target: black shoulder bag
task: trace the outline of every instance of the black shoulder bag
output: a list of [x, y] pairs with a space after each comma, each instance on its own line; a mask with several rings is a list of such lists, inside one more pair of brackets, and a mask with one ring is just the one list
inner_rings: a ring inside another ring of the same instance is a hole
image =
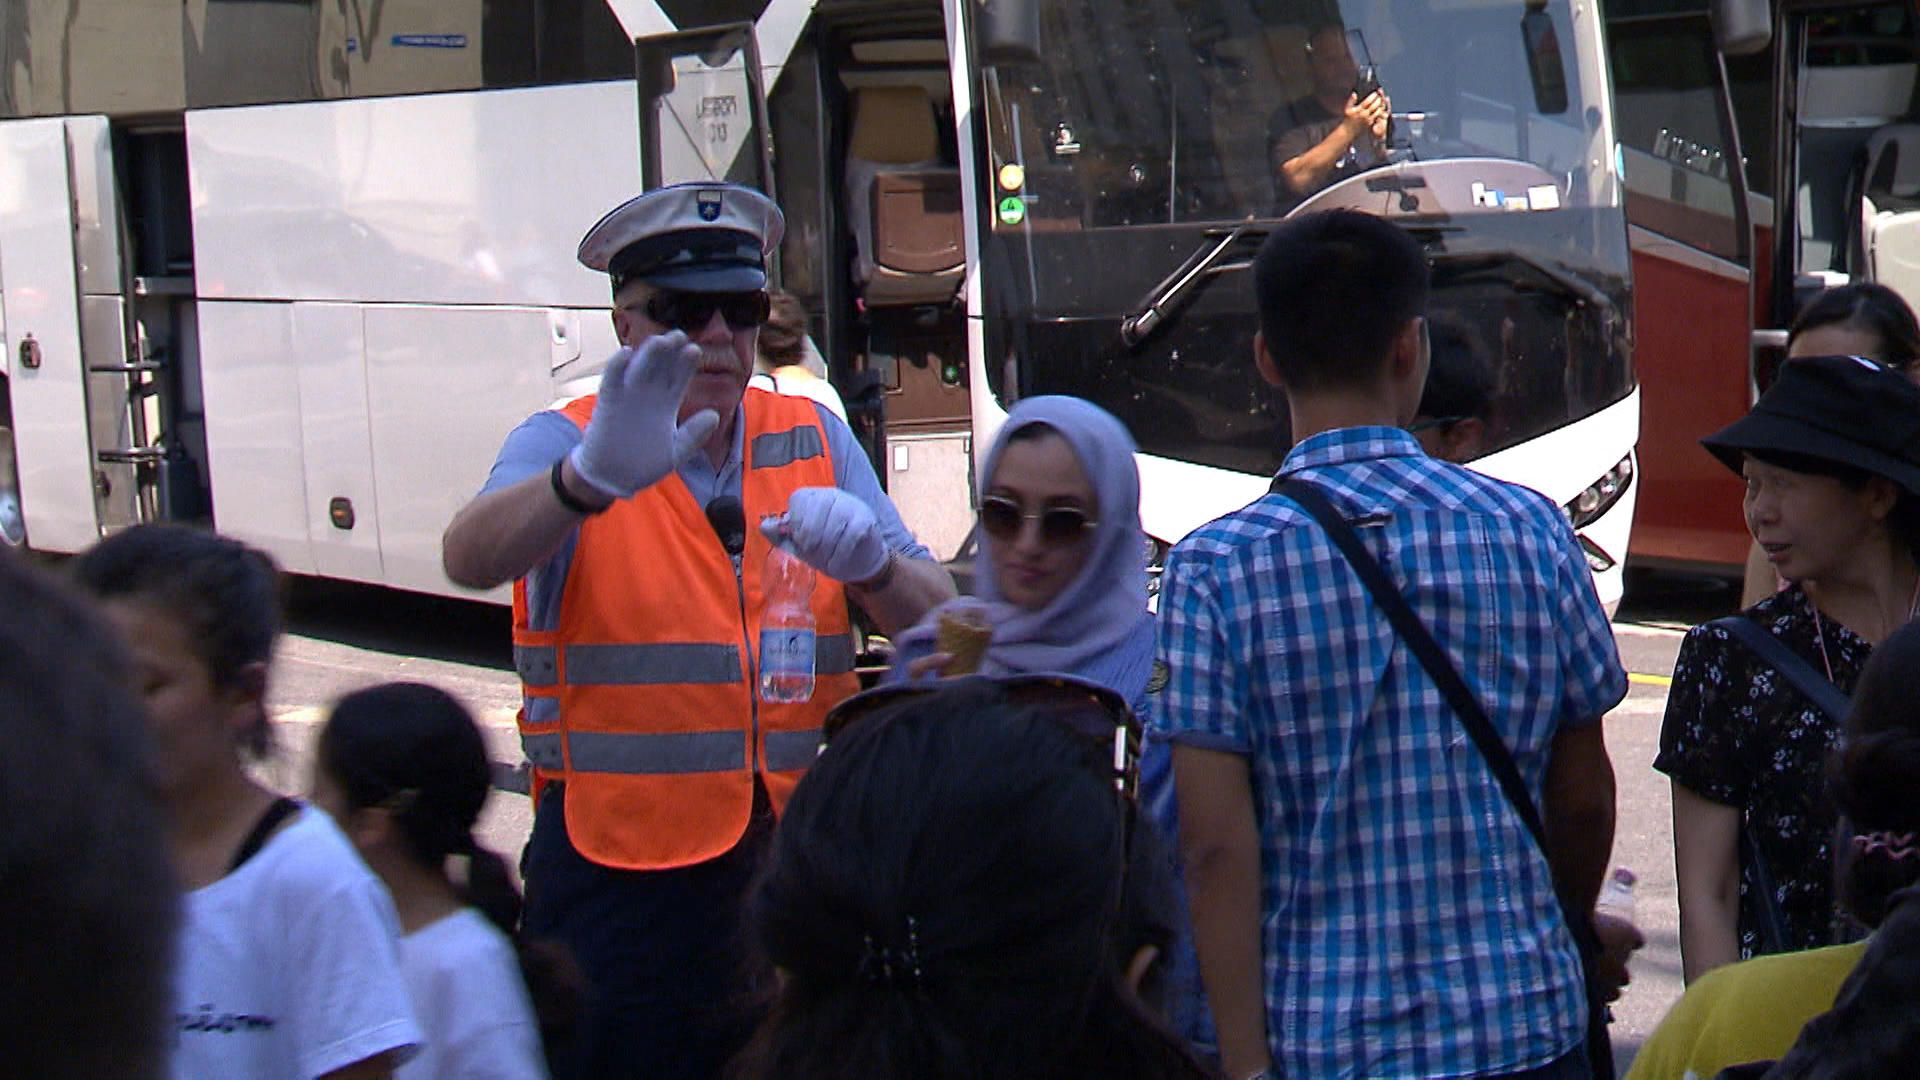
[[[1511, 753], [1453, 663], [1348, 522], [1318, 488], [1301, 477], [1276, 478], [1271, 490], [1292, 500], [1316, 520], [1341, 552], [1392, 624], [1396, 632], [1442, 692], [1544, 856], [1548, 852], [1543, 822]], [[1589, 913], [1576, 909], [1556, 887], [1563, 918], [1579, 950], [1588, 1002], [1587, 1051], [1596, 1080], [1612, 1080], [1614, 1073], [1606, 1007], [1592, 991], [1587, 972], [1600, 947]]]
[[[1707, 624], [1724, 630], [1782, 676], [1792, 687], [1837, 725], [1843, 725], [1850, 707], [1848, 698], [1809, 663], [1752, 620], [1739, 614], [1714, 620]], [[1759, 932], [1761, 951], [1768, 954], [1793, 950], [1799, 947], [1789, 941], [1784, 915], [1780, 909], [1769, 864], [1745, 825], [1743, 812], [1740, 840], [1742, 855], [1750, 870], [1760, 906]]]

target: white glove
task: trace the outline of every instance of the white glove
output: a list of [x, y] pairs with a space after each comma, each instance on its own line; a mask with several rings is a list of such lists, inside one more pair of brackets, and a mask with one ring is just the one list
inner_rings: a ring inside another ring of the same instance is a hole
[[571, 453], [572, 469], [583, 481], [609, 499], [627, 498], [655, 483], [700, 449], [719, 425], [719, 415], [705, 409], [677, 425], [678, 411], [700, 356], [700, 349], [678, 330], [648, 338], [638, 349], [623, 348], [611, 356], [602, 374], [594, 411], [580, 442]]
[[860, 498], [834, 487], [815, 487], [798, 489], [791, 495], [787, 514], [764, 517], [760, 529], [773, 542], [787, 541], [796, 555], [823, 574], [846, 584], [873, 580], [886, 567], [888, 549], [878, 521], [871, 509]]

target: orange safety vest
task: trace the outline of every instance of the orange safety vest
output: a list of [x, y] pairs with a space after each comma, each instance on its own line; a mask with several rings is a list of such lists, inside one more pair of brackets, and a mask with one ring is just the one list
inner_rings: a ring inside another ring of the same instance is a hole
[[[525, 577], [515, 583], [513, 642], [524, 695], [519, 721], [525, 755], [534, 767], [535, 797], [545, 782], [565, 780], [565, 820], [574, 848], [596, 863], [626, 869], [664, 869], [701, 863], [732, 849], [748, 825], [758, 773], [778, 811], [821, 745], [821, 723], [829, 707], [858, 690], [847, 602], [841, 584], [819, 575], [812, 595], [817, 647], [815, 692], [807, 703], [775, 704], [759, 700], [757, 654], [764, 599], [761, 577], [770, 546], [756, 526], [761, 517], [786, 511], [790, 494], [801, 487], [835, 485], [834, 469], [816, 407], [810, 400], [750, 389], [745, 393], [742, 486], [747, 542], [738, 573], [703, 511], [676, 473], [580, 524], [554, 628], [531, 627]], [[560, 410], [584, 430], [595, 398], [588, 395]]]

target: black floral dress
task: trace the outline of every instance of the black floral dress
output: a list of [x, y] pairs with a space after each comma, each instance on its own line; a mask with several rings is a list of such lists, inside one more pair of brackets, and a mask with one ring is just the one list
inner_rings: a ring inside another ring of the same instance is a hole
[[[1832, 839], [1837, 818], [1823, 785], [1823, 766], [1839, 735], [1838, 726], [1749, 649], [1722, 630], [1704, 624], [1687, 633], [1676, 662], [1655, 768], [1705, 799], [1742, 810], [1742, 822], [1767, 867], [1790, 950], [1819, 947], [1851, 938], [1834, 908]], [[1833, 683], [1850, 696], [1873, 646], [1841, 625], [1818, 615], [1806, 594], [1796, 585], [1743, 612], [1824, 675], [1830, 662]], [[1742, 958], [1763, 952], [1761, 895], [1752, 861], [1742, 848], [1738, 928]], [[1825, 662], [1818, 641], [1825, 639]]]

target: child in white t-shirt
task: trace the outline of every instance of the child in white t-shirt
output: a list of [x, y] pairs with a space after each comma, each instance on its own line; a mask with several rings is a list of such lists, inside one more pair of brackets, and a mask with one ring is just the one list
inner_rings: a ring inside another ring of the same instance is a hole
[[[491, 784], [485, 742], [466, 708], [444, 692], [423, 684], [389, 683], [349, 694], [335, 706], [319, 738], [312, 783], [314, 802], [331, 813], [391, 893], [402, 926], [401, 961], [427, 1039], [424, 1053], [397, 1073], [404, 1080], [543, 1080], [548, 1075], [539, 1029], [513, 943], [503, 931], [517, 920], [518, 897], [499, 857], [476, 846], [471, 832]], [[449, 860], [464, 857], [469, 863], [464, 889], [448, 873]]]
[[232, 1077], [254, 1080], [375, 1080], [389, 1076], [421, 1043], [399, 967], [397, 917], [384, 891], [327, 816], [262, 788], [247, 772], [242, 755], [264, 756], [271, 735], [265, 705], [269, 661], [279, 629], [278, 573], [270, 558], [233, 540], [178, 526], [139, 526], [111, 536], [74, 560], [75, 576], [96, 596], [131, 648], [136, 686], [145, 696], [159, 797], [165, 806], [168, 852], [185, 893], [175, 961], [172, 1073], [183, 1080]]

